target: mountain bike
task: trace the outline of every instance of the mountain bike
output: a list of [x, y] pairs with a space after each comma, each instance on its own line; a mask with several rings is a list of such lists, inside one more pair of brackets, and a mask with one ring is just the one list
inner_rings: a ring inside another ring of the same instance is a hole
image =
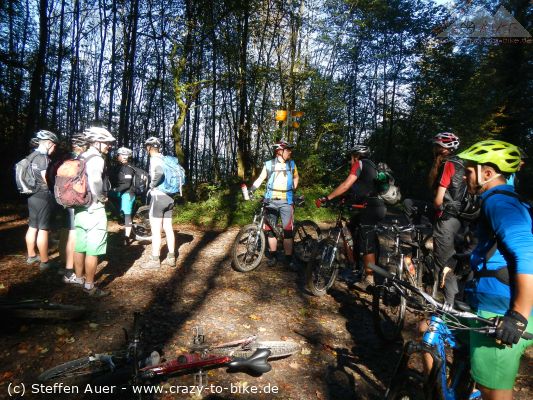
[[257, 336], [251, 336], [229, 342], [211, 345], [205, 344], [205, 336], [201, 327], [194, 327], [192, 344], [189, 351], [169, 360], [162, 360], [158, 352], [151, 352], [149, 357], [145, 357], [141, 347], [142, 337], [142, 332], [139, 313], [134, 313], [133, 338], [128, 340], [127, 330], [125, 332], [127, 345], [125, 349], [101, 353], [97, 353], [58, 365], [40, 374], [38, 378], [39, 382], [61, 381], [70, 379], [81, 378], [89, 379], [94, 381], [98, 379], [102, 382], [128, 382], [135, 385], [141, 385], [154, 379], [179, 374], [194, 374], [196, 386], [207, 385], [207, 375], [205, 371], [214, 368], [227, 367], [229, 372], [245, 372], [253, 376], [257, 376], [270, 371], [271, 367], [267, 361], [289, 356], [299, 351], [299, 345], [292, 341], [268, 341], [258, 340]]
[[[265, 225], [270, 228], [278, 240], [283, 240], [283, 229], [281, 225], [272, 225], [266, 215], [271, 200], [261, 196], [258, 209], [254, 216], [253, 223], [245, 226], [239, 231], [236, 237], [231, 250], [233, 268], [240, 272], [248, 272], [253, 270], [258, 267], [264, 257], [267, 241], [263, 229]], [[310, 220], [303, 220], [301, 221], [294, 221], [294, 238], [293, 251], [297, 259], [305, 263], [310, 259], [313, 248], [320, 238], [321, 233], [320, 229], [316, 223]], [[295, 207], [304, 205], [304, 200], [303, 196], [296, 197], [294, 203]]]
[[[480, 398], [480, 392], [474, 388], [474, 383], [470, 375], [469, 353], [468, 348], [457, 340], [455, 332], [467, 332], [471, 330], [493, 336], [500, 318], [488, 319], [480, 317], [473, 313], [465, 303], [456, 302], [455, 307], [460, 307], [460, 311], [438, 302], [425, 292], [378, 266], [370, 265], [372, 270], [390, 281], [392, 286], [404, 297], [411, 306], [430, 314], [429, 325], [421, 340], [406, 343], [390, 384], [385, 394], [387, 400], [412, 399], [420, 400], [425, 399], [453, 400], [458, 399], [473, 399]], [[424, 354], [430, 355], [433, 360], [431, 369], [428, 373], [424, 373]], [[529, 340], [533, 338], [533, 334], [525, 332], [522, 337]], [[464, 321], [475, 321], [475, 323], [466, 325]], [[453, 357], [449, 354], [453, 349]]]
[[81, 318], [86, 311], [86, 308], [82, 306], [54, 303], [44, 299], [26, 299], [20, 300], [0, 299], [0, 310], [4, 316], [16, 318], [28, 319], [57, 320], [73, 320]]
[[[334, 283], [341, 268], [350, 268], [356, 271], [356, 280], [360, 280], [364, 274], [364, 270], [362, 261], [354, 251], [357, 245], [353, 241], [351, 233], [348, 227], [348, 220], [344, 217], [343, 212], [366, 208], [365, 204], [346, 204], [345, 199], [338, 202], [328, 202], [321, 207], [331, 207], [336, 208], [338, 212], [335, 225], [329, 232], [328, 236], [321, 239], [314, 249], [306, 266], [305, 275], [306, 288], [315, 296], [324, 296]], [[356, 230], [363, 226], [359, 225]]]
[[[399, 279], [403, 279], [412, 285], [425, 291], [434, 297], [437, 291], [438, 277], [433, 262], [431, 232], [431, 225], [427, 224], [411, 225], [413, 224], [400, 225], [398, 220], [393, 220], [391, 225], [380, 225], [376, 227], [377, 232], [383, 242], [393, 243], [390, 251], [381, 251], [382, 256], [379, 263]], [[386, 279], [376, 276], [374, 280], [375, 284], [372, 294], [372, 311], [375, 330], [380, 338], [390, 342], [396, 340], [400, 335], [404, 323], [406, 308], [406, 299], [398, 293], [393, 285]]]

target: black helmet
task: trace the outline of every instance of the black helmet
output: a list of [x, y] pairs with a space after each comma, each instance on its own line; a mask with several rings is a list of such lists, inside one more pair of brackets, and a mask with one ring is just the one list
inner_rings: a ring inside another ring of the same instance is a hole
[[363, 157], [367, 157], [370, 155], [370, 151], [369, 147], [365, 145], [358, 144], [351, 148], [350, 150], [350, 154], [357, 154]]

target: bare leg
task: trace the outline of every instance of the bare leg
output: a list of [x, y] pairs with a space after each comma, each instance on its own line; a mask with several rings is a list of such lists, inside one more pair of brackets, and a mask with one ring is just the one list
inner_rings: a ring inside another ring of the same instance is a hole
[[86, 284], [94, 284], [94, 278], [95, 276], [98, 263], [98, 256], [88, 255], [86, 255], [85, 260], [85, 280]]
[[278, 241], [276, 237], [268, 237], [269, 248], [271, 253], [274, 254], [276, 253], [277, 249], [277, 243]]
[[69, 230], [68, 233], [68, 237], [66, 245], [66, 268], [69, 269], [73, 269], [74, 267], [74, 253], [75, 245], [76, 231], [74, 230]]
[[159, 257], [160, 253], [161, 243], [162, 218], [150, 217], [150, 222], [152, 234], [152, 256]]
[[175, 237], [172, 224], [172, 218], [163, 218], [162, 225], [163, 223], [163, 228], [165, 232], [168, 250], [169, 253], [175, 253]]
[[75, 252], [74, 255], [74, 263], [75, 273], [78, 278], [79, 278], [83, 277], [84, 273], [85, 265], [85, 253], [81, 253]]
[[487, 388], [478, 384], [477, 385], [477, 386], [480, 390], [482, 394], [482, 398], [485, 400], [512, 400], [513, 395], [512, 390], [508, 390], [490, 389]]
[[41, 262], [48, 262], [48, 247], [49, 231], [40, 229], [37, 233], [37, 247], [39, 251], [40, 257]]
[[27, 249], [28, 257], [32, 257], [36, 256], [35, 246], [36, 244], [37, 228], [35, 228], [29, 227], [26, 234], [25, 238]]
[[374, 264], [374, 266], [376, 262], [374, 253], [368, 253], [370, 254], [363, 255], [363, 261], [365, 269], [367, 276], [369, 276], [373, 275], [373, 271], [367, 266], [370, 264]]

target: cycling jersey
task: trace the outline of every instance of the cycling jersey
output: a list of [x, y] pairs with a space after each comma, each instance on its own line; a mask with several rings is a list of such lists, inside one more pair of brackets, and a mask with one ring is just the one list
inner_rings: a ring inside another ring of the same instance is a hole
[[132, 167], [127, 164], [120, 165], [120, 167], [117, 178], [117, 183], [116, 192], [123, 193], [127, 191], [133, 192], [134, 188], [133, 189], [132, 184], [134, 173]]
[[49, 191], [48, 185], [43, 178], [42, 173], [46, 171], [50, 162], [49, 156], [38, 149], [34, 150], [37, 154], [32, 158], [31, 167], [33, 171], [35, 177], [36, 183], [36, 192], [45, 192]]
[[355, 198], [355, 202], [361, 202], [372, 196], [376, 196], [375, 180], [377, 176], [377, 171], [374, 163], [368, 159], [362, 159], [352, 164], [350, 171], [350, 175], [355, 175], [357, 179], [350, 189], [351, 195]]
[[[513, 274], [533, 274], [533, 245], [532, 222], [527, 206], [516, 198], [502, 194], [488, 195], [495, 190], [502, 190], [514, 192], [513, 186], [507, 185], [499, 185], [488, 190], [481, 195], [483, 216], [479, 224], [478, 231], [479, 242], [471, 257], [471, 268], [476, 272], [481, 270], [485, 267], [490, 271], [507, 267], [513, 283]], [[480, 310], [503, 314], [510, 308], [511, 290], [509, 286], [492, 276], [484, 276], [476, 279], [473, 294], [474, 305]]]

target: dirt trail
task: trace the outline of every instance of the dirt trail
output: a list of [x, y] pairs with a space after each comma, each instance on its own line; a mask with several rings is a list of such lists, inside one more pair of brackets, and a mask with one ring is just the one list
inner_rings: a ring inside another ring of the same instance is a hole
[[[306, 294], [300, 276], [279, 265], [270, 268], [263, 264], [256, 270], [246, 274], [235, 272], [230, 266], [229, 249], [238, 230], [219, 231], [204, 231], [188, 226], [176, 226], [177, 244], [179, 248], [178, 269], [165, 268], [155, 271], [146, 271], [140, 268], [150, 253], [150, 247], [138, 244], [126, 248], [122, 246], [117, 225], [112, 223], [107, 258], [99, 264], [98, 283], [112, 293], [105, 299], [90, 299], [78, 288], [65, 285], [55, 272], [39, 273], [38, 268], [25, 266], [22, 243], [24, 227], [15, 220], [5, 223], [0, 231], [1, 248], [0, 255], [0, 294], [16, 298], [43, 297], [62, 302], [86, 305], [89, 311], [82, 321], [57, 323], [13, 322], [4, 325], [0, 341], [0, 398], [6, 397], [9, 382], [23, 382], [28, 389], [40, 372], [64, 361], [96, 352], [118, 348], [124, 343], [122, 328], [130, 328], [135, 310], [141, 310], [146, 317], [145, 342], [152, 348], [161, 348], [167, 358], [177, 355], [190, 343], [193, 326], [202, 325], [210, 342], [240, 338], [255, 333], [265, 340], [292, 339], [301, 345], [302, 351], [297, 355], [271, 363], [274, 370], [258, 378], [242, 374], [228, 374], [222, 369], [209, 371], [209, 383], [222, 393], [216, 395], [206, 390], [201, 396], [188, 394], [165, 394], [157, 398], [282, 399], [380, 399], [398, 358], [402, 344], [384, 346], [374, 335], [368, 294], [348, 289], [343, 283], [337, 283], [328, 296], [317, 298]], [[518, 382], [517, 399], [533, 398], [530, 374], [533, 365], [525, 365]], [[193, 385], [193, 376], [173, 377], [162, 384], [165, 391], [175, 390], [176, 385]], [[248, 394], [230, 394], [231, 385], [265, 391], [277, 389], [277, 393]], [[80, 398], [74, 395], [33, 394], [24, 398]], [[405, 330], [407, 339], [414, 332], [414, 320], [410, 317]], [[531, 357], [525, 357], [525, 364], [531, 364]], [[87, 398], [103, 398], [95, 394]]]

